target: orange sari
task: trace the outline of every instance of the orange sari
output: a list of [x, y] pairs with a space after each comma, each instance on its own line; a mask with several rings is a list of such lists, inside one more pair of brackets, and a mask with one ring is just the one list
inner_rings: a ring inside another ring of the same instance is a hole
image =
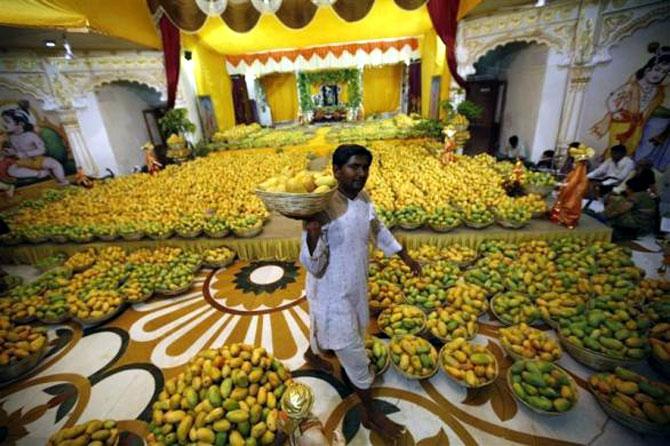
[[554, 205], [551, 210], [550, 217], [552, 222], [564, 225], [571, 229], [577, 225], [581, 214], [582, 204], [582, 200], [588, 189], [587, 169], [585, 161], [580, 161], [568, 175], [566, 179], [566, 183], [561, 189]]

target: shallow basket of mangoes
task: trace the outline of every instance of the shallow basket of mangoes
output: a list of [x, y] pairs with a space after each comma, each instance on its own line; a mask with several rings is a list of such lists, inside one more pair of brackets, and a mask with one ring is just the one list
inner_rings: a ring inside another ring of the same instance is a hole
[[449, 377], [453, 379], [461, 385], [470, 388], [479, 388], [491, 384], [498, 376], [499, 372], [498, 363], [494, 355], [485, 346], [468, 342], [465, 338], [457, 338], [443, 345], [439, 355], [441, 368]]
[[395, 369], [401, 374], [407, 378], [412, 379], [426, 379], [431, 377], [438, 371], [438, 353], [434, 346], [424, 339], [413, 335], [395, 336], [389, 346], [391, 361]]
[[38, 365], [46, 353], [48, 345], [48, 338], [43, 328], [35, 328], [29, 325], [20, 325], [16, 326], [3, 317], [0, 321], [0, 382], [5, 383], [16, 379], [27, 373]]
[[638, 432], [646, 434], [663, 435], [670, 435], [670, 386], [662, 383], [652, 381], [643, 376], [622, 367], [618, 367], [611, 373], [599, 373], [592, 375], [589, 379], [589, 389], [594, 395], [605, 412], [611, 417], [620, 423]]
[[412, 305], [400, 304], [402, 305], [394, 305], [382, 311], [379, 315], [377, 321], [379, 329], [390, 337], [411, 334], [418, 334], [424, 331], [426, 324], [426, 314], [419, 308]]
[[434, 310], [427, 315], [426, 327], [430, 334], [440, 341], [444, 343], [456, 338], [462, 337], [469, 340], [475, 337], [480, 329], [477, 320], [477, 315], [454, 307], [445, 307]]
[[85, 423], [62, 429], [51, 436], [47, 442], [47, 446], [74, 445], [111, 446], [117, 445], [119, 441], [119, 434], [116, 421], [112, 420], [91, 420]]
[[255, 192], [268, 209], [279, 213], [290, 218], [304, 218], [318, 213], [324, 210], [337, 189], [337, 182], [331, 175], [325, 172], [312, 172], [304, 170], [295, 174], [291, 171], [287, 171], [275, 177], [270, 178], [259, 185]]
[[525, 323], [499, 329], [501, 343], [506, 353], [516, 361], [521, 360], [541, 360], [551, 362], [558, 360], [562, 355], [561, 349], [557, 341], [553, 339], [546, 333], [538, 329], [531, 327]]
[[667, 378], [670, 378], [670, 323], [663, 322], [653, 326], [649, 333], [649, 342], [651, 349], [651, 356], [649, 360], [651, 365]]
[[528, 360], [516, 361], [507, 371], [507, 382], [514, 396], [524, 405], [535, 412], [544, 415], [553, 416], [565, 413], [573, 409], [578, 401], [578, 390], [574, 379], [564, 370], [555, 364], [547, 361]]
[[372, 336], [367, 336], [365, 340], [365, 349], [376, 376], [381, 375], [387, 371], [390, 365], [390, 360], [391, 360], [388, 346], [379, 338]]

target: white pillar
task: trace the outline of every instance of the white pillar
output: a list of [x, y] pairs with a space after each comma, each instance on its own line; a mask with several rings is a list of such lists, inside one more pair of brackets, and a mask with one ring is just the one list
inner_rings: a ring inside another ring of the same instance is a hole
[[578, 139], [578, 134], [582, 119], [585, 90], [591, 78], [593, 67], [571, 67], [569, 71], [569, 82], [562, 109], [560, 126], [558, 134], [558, 145], [563, 147]]
[[187, 116], [189, 120], [195, 124], [196, 130], [192, 133], [186, 135], [188, 140], [193, 144], [199, 141], [203, 138], [204, 133], [202, 129], [201, 123], [198, 111], [197, 97], [197, 93], [193, 63], [193, 61], [182, 59], [180, 67], [180, 73], [176, 103], [177, 108], [182, 107], [187, 109]]
[[557, 143], [561, 114], [558, 112], [561, 108], [566, 91], [566, 87], [568, 78], [568, 71], [566, 67], [560, 66], [563, 56], [558, 53], [553, 49], [549, 49], [543, 84], [540, 97], [541, 99], [538, 110], [537, 122], [533, 139], [530, 145], [533, 149], [533, 153], [530, 154], [532, 160], [535, 161], [539, 160], [543, 151], [548, 150], [554, 150]]
[[[81, 133], [88, 149], [87, 152], [92, 159], [100, 176], [106, 175], [105, 169], [111, 169], [115, 174], [119, 174], [120, 170], [113, 150], [104, 120], [100, 111], [97, 99], [95, 93], [90, 92], [81, 98], [82, 107], [75, 110]], [[141, 150], [138, 146], [137, 150]]]
[[82, 133], [76, 111], [73, 109], [64, 109], [59, 111], [59, 116], [73, 154], [77, 168], [82, 169], [86, 175], [96, 177], [100, 175], [100, 170], [93, 157], [89, 149]]

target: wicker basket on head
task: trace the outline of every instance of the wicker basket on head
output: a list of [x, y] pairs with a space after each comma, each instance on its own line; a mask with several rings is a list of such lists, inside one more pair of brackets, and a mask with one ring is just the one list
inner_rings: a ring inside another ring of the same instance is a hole
[[333, 188], [327, 192], [321, 193], [307, 193], [303, 194], [279, 192], [269, 192], [258, 189], [255, 192], [269, 210], [277, 212], [287, 217], [300, 219], [306, 217], [316, 214], [324, 210], [328, 204], [337, 188]]

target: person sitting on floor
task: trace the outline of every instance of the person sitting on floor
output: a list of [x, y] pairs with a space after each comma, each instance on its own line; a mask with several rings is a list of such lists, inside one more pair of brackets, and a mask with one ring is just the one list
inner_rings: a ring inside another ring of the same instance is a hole
[[537, 162], [536, 167], [539, 169], [546, 169], [551, 170], [554, 166], [554, 159], [555, 151], [551, 150], [547, 150], [542, 153], [540, 160]]
[[656, 180], [656, 176], [653, 170], [653, 163], [649, 160], [646, 159], [637, 161], [635, 168], [623, 182], [612, 190], [613, 193], [621, 194], [625, 192], [626, 188], [626, 182], [631, 179], [636, 178], [645, 184], [652, 194], [656, 194], [655, 186]]
[[525, 161], [528, 157], [527, 150], [517, 135], [512, 135], [508, 140], [508, 145], [505, 147], [504, 156], [509, 159], [514, 160], [520, 159]]
[[588, 178], [595, 187], [598, 196], [603, 197], [613, 190], [612, 189], [623, 182], [635, 168], [635, 164], [633, 160], [626, 155], [626, 147], [623, 145], [616, 145], [610, 148], [611, 157], [605, 161], [597, 168], [588, 174]]
[[626, 181], [626, 192], [622, 195], [610, 195], [605, 205], [604, 215], [613, 229], [613, 240], [631, 240], [654, 232], [656, 225], [656, 213], [657, 209], [656, 202], [648, 190], [649, 184], [643, 178], [637, 177]]

